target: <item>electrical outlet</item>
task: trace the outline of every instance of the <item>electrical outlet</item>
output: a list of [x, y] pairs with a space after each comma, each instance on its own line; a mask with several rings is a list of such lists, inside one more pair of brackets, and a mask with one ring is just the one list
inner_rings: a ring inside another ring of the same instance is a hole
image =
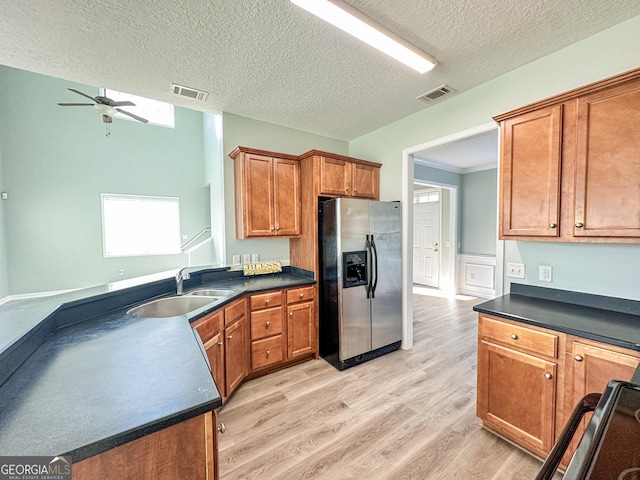
[[517, 263], [507, 263], [507, 276], [513, 278], [518, 278], [525, 279], [525, 265]]
[[542, 281], [548, 282], [552, 282], [552, 267], [550, 266], [539, 266], [539, 280]]
[[251, 261], [252, 263], [256, 263], [260, 261], [260, 254], [256, 253], [252, 253], [254, 254], [251, 254]]
[[245, 254], [243, 254], [243, 264], [246, 264], [251, 263], [251, 255], [247, 253]]
[[232, 258], [232, 262], [233, 266], [237, 266], [241, 265], [241, 256], [239, 255], [233, 255]]

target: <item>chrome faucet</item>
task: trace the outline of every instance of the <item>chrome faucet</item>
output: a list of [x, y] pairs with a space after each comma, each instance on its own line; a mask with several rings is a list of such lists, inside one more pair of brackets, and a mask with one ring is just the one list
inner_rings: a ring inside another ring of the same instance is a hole
[[188, 267], [184, 267], [175, 275], [176, 285], [176, 294], [178, 295], [182, 295], [183, 293], [183, 284], [184, 280], [190, 279], [190, 275], [189, 273], [185, 271]]

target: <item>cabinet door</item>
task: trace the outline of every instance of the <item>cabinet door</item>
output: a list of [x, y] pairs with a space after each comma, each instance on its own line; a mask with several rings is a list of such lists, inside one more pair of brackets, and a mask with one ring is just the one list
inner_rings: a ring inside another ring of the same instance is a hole
[[248, 358], [249, 354], [248, 337], [248, 331], [246, 317], [243, 315], [238, 321], [225, 328], [225, 375], [226, 395], [229, 396], [240, 384], [248, 373]]
[[320, 157], [320, 195], [350, 196], [351, 172], [351, 162], [325, 157]]
[[545, 455], [552, 448], [554, 440], [556, 381], [557, 364], [507, 348], [481, 341], [479, 346], [477, 414], [483, 421], [508, 438], [540, 455]]
[[243, 195], [245, 209], [243, 213], [245, 222], [245, 237], [257, 237], [272, 236], [275, 232], [274, 211], [272, 158], [253, 154], [247, 154], [244, 160], [244, 172], [245, 178]]
[[[575, 405], [586, 395], [590, 393], [603, 393], [610, 379], [629, 381], [640, 363], [640, 355], [633, 352], [627, 354], [612, 350], [605, 345], [596, 346], [578, 341], [573, 341], [570, 349], [572, 357], [568, 359], [567, 366], [570, 374], [567, 378], [571, 382], [571, 390], [565, 410], [565, 419], [569, 416]], [[591, 413], [588, 413], [574, 435], [574, 439], [565, 459], [569, 460], [578, 444], [591, 417]]]
[[300, 208], [301, 204], [300, 189], [300, 166], [298, 161], [274, 158], [273, 163], [274, 191], [274, 204], [275, 234], [281, 236], [295, 236], [300, 234]]
[[287, 325], [287, 331], [288, 339], [287, 343], [288, 349], [287, 353], [289, 359], [300, 356], [313, 353], [316, 351], [317, 338], [316, 333], [317, 329], [315, 319], [315, 313], [314, 302], [306, 302], [288, 306]]
[[204, 345], [211, 368], [214, 381], [219, 391], [220, 395], [224, 398], [226, 397], [225, 390], [225, 362], [223, 333], [221, 331], [209, 339]]
[[640, 80], [635, 80], [614, 88], [606, 89], [578, 98], [576, 182], [575, 201], [575, 219], [574, 236], [585, 236], [640, 237], [640, 127]]
[[501, 126], [502, 145], [501, 162], [501, 186], [500, 237], [519, 236], [554, 237], [559, 236], [560, 204], [559, 200], [560, 188], [562, 105], [555, 105], [505, 120]]
[[352, 163], [352, 191], [351, 196], [359, 198], [373, 199], [377, 200], [379, 196], [378, 190], [379, 180], [379, 169], [371, 166], [357, 163]]

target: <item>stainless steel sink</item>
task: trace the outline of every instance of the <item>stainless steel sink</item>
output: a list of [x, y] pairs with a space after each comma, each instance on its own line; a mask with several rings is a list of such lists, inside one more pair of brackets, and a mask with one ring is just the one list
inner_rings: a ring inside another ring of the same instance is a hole
[[158, 299], [133, 308], [126, 312], [130, 315], [140, 317], [165, 318], [182, 315], [189, 313], [214, 302], [223, 297], [197, 296], [183, 295], [185, 296], [176, 296]]
[[199, 289], [201, 290], [196, 290], [188, 293], [188, 295], [215, 297], [225, 298], [230, 296], [234, 294], [234, 291], [230, 290], [220, 289]]

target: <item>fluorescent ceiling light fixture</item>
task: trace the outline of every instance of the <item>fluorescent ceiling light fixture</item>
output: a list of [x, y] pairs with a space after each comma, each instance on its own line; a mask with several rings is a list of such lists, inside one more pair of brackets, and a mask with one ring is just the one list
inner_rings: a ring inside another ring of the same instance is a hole
[[295, 4], [360, 40], [412, 68], [420, 73], [424, 73], [431, 70], [437, 63], [435, 59], [395, 34], [389, 31], [350, 5], [341, 0], [290, 0]]

